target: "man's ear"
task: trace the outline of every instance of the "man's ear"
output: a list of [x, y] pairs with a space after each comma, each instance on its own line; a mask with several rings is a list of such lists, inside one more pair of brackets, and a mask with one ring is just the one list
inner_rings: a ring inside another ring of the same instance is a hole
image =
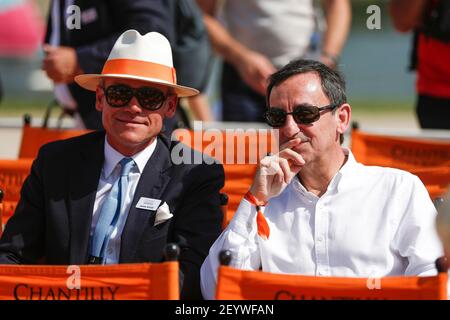
[[340, 134], [344, 134], [349, 127], [350, 126], [351, 116], [351, 107], [347, 102], [339, 107], [336, 113], [337, 121], [338, 121], [337, 126], [337, 132]]
[[96, 91], [96, 100], [95, 107], [97, 111], [102, 112], [103, 109], [103, 105], [104, 91], [100, 86], [97, 86]]
[[178, 97], [174, 94], [172, 94], [168, 96], [166, 102], [168, 106], [168, 107], [164, 115], [165, 115], [165, 117], [169, 118], [173, 117], [176, 111], [177, 104], [178, 102]]

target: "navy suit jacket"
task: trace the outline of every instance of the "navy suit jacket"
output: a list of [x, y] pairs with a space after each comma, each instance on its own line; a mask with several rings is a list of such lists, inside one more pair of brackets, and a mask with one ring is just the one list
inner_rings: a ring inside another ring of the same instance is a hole
[[[104, 64], [108, 57], [115, 42], [124, 31], [134, 29], [143, 34], [154, 31], [164, 34], [171, 42], [173, 38], [173, 17], [165, 0], [74, 0], [74, 4], [80, 8], [81, 16], [79, 29], [68, 29], [64, 20], [60, 19], [60, 45], [72, 47], [76, 49], [78, 61], [84, 73], [90, 73], [97, 74], [101, 73]], [[101, 129], [101, 116], [95, 109], [95, 93], [83, 89], [74, 82], [68, 86], [71, 93], [78, 105], [78, 111], [88, 129]], [[45, 43], [49, 43], [52, 32], [52, 17], [50, 9], [46, 34]]]
[[[104, 161], [104, 132], [95, 132], [79, 137], [50, 143], [42, 147], [21, 190], [21, 197], [15, 212], [6, 225], [0, 244], [0, 264], [33, 264], [42, 263], [56, 265], [87, 264], [88, 246], [94, 202]], [[163, 262], [163, 249], [168, 242], [177, 242], [180, 246], [181, 252], [179, 257], [180, 269], [181, 298], [192, 299], [201, 299], [199, 270], [212, 244], [221, 232], [222, 213], [221, 213], [219, 192], [224, 183], [224, 174], [222, 164], [174, 164], [171, 159], [171, 151], [178, 142], [172, 142], [163, 137], [159, 137], [156, 149], [148, 161], [140, 177], [121, 238], [120, 263]], [[136, 208], [136, 204], [141, 197], [159, 199], [168, 204], [174, 218], [154, 227], [155, 212]]]

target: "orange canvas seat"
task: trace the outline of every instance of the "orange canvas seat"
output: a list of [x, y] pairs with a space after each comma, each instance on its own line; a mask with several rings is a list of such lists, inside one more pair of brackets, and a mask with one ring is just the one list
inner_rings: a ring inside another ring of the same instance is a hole
[[174, 132], [174, 137], [195, 150], [203, 152], [217, 160], [223, 164], [225, 175], [225, 185], [221, 192], [227, 193], [229, 199], [227, 208], [223, 223], [223, 229], [229, 223], [241, 200], [250, 187], [255, 173], [257, 164], [261, 158], [265, 156], [270, 152], [276, 152], [278, 145], [278, 140], [271, 130], [232, 131], [222, 130], [200, 131], [189, 131], [184, 129], [180, 129]]
[[420, 168], [439, 167], [450, 167], [450, 141], [422, 139], [371, 134], [363, 132], [358, 129], [353, 129], [351, 136], [351, 149], [357, 161], [367, 165], [372, 165], [390, 167], [408, 170]]
[[408, 170], [412, 173], [418, 176], [424, 184], [427, 189], [430, 196], [433, 199], [444, 196], [449, 189], [450, 183], [450, 167], [433, 167], [429, 168], [420, 168]]
[[17, 160], [0, 160], [0, 189], [4, 192], [3, 203], [2, 223], [5, 225], [7, 221], [12, 215], [20, 198], [20, 192], [24, 181], [28, 175], [32, 164], [33, 159], [19, 159]]
[[439, 197], [446, 193], [450, 184], [450, 142], [448, 141], [398, 137], [365, 133], [358, 129], [353, 129], [351, 139], [351, 149], [357, 161], [367, 165], [372, 165], [396, 168], [408, 171], [418, 176], [422, 181], [426, 187], [432, 199]]
[[229, 199], [226, 214], [224, 217], [223, 228], [225, 228], [231, 220], [245, 194], [249, 190], [253, 180], [256, 170], [256, 165], [248, 164], [238, 164], [234, 165], [228, 164], [224, 164], [225, 180], [225, 185], [222, 191], [228, 195]]
[[364, 278], [324, 277], [278, 274], [256, 271], [239, 270], [222, 265], [219, 270], [216, 294], [216, 299], [223, 300], [337, 300], [345, 299], [372, 300], [378, 299], [383, 300], [447, 300], [447, 273], [440, 273], [436, 276], [428, 277], [418, 277], [414, 276], [402, 277]]
[[88, 130], [76, 130], [56, 129], [42, 128], [38, 127], [24, 126], [22, 132], [22, 137], [20, 146], [19, 151], [19, 158], [35, 158], [37, 155], [40, 147], [46, 143], [58, 140], [66, 139], [77, 136], [85, 134], [91, 132]]
[[3, 194], [4, 196], [3, 190], [0, 189], [0, 237], [1, 237], [3, 230], [3, 223], [2, 219], [3, 213]]
[[177, 261], [160, 263], [154, 263], [106, 265], [72, 266], [23, 266], [0, 265], [0, 300], [179, 300], [179, 266]]

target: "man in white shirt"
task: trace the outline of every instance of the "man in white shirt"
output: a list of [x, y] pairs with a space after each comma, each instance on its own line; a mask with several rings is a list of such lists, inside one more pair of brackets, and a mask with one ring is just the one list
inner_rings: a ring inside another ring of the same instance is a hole
[[105, 132], [95, 132], [67, 140], [53, 142], [42, 147], [22, 188], [21, 197], [14, 214], [8, 222], [0, 242], [0, 264], [50, 264], [54, 265], [135, 263], [142, 262], [160, 262], [164, 260], [163, 250], [168, 243], [178, 243], [180, 248], [180, 298], [200, 299], [200, 267], [211, 245], [221, 232], [220, 191], [224, 183], [223, 167], [218, 164], [209, 165], [205, 162], [180, 163], [172, 151], [177, 144], [163, 135], [163, 120], [174, 115], [178, 97], [196, 95], [198, 90], [178, 85], [169, 42], [163, 35], [153, 32], [141, 36], [136, 30], [128, 30], [118, 38], [101, 73], [80, 75], [74, 79], [81, 86], [96, 93], [96, 109], [101, 112]]
[[344, 80], [340, 74], [321, 63], [309, 60], [295, 60], [271, 76], [267, 91], [268, 108], [265, 118], [271, 127], [279, 128], [280, 152], [262, 159], [249, 192], [242, 201], [231, 222], [214, 244], [201, 268], [201, 283], [203, 296], [208, 299], [214, 298], [219, 263], [218, 256], [221, 250], [230, 250], [232, 254], [231, 266], [236, 268], [272, 272], [324, 276], [377, 277], [392, 275], [426, 275], [435, 273], [435, 260], [443, 253], [434, 226], [436, 211], [424, 185], [417, 177], [407, 172], [395, 169], [365, 166], [356, 162], [350, 150], [341, 147], [343, 134], [348, 129], [351, 116], [351, 108], [346, 99]]

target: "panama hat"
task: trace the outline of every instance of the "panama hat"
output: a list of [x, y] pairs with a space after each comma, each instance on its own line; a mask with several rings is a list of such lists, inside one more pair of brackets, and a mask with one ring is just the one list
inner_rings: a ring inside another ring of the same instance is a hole
[[116, 78], [142, 80], [147, 82], [166, 86], [172, 88], [179, 97], [186, 97], [195, 95], [200, 92], [193, 88], [177, 85], [175, 68], [173, 67], [172, 52], [169, 41], [161, 34], [153, 31], [142, 36], [137, 30], [127, 30], [117, 39], [103, 68], [101, 74], [83, 74], [75, 77], [75, 82], [87, 90], [95, 91], [99, 83], [102, 78]]

